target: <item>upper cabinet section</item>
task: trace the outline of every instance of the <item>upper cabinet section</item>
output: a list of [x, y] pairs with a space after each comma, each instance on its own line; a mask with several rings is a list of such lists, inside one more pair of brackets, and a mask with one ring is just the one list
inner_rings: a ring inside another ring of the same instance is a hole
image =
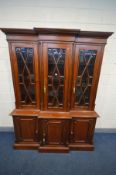
[[7, 35], [7, 39], [9, 44], [10, 57], [11, 61], [12, 72], [14, 87], [16, 102], [16, 108], [35, 108], [47, 111], [47, 110], [66, 111], [82, 109], [89, 110], [93, 110], [94, 106], [100, 72], [101, 65], [103, 56], [104, 47], [107, 41], [107, 38], [113, 33], [109, 32], [102, 32], [84, 31], [73, 29], [49, 29], [45, 28], [23, 29], [13, 29], [3, 28], [2, 31]]

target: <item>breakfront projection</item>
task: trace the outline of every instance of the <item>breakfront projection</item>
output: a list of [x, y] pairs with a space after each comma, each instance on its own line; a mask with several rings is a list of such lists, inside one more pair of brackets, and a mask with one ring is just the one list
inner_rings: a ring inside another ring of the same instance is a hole
[[14, 125], [15, 139], [14, 148], [19, 149], [36, 149], [42, 152], [68, 152], [71, 150], [94, 150], [93, 138], [96, 120], [98, 118], [98, 114], [94, 111], [96, 95], [100, 72], [104, 49], [107, 39], [112, 33], [110, 32], [99, 32], [64, 29], [48, 29], [44, 28], [24, 29], [14, 29], [2, 28], [1, 30], [5, 33], [8, 41], [12, 72], [13, 81], [16, 103], [15, 101], [16, 107], [11, 113], [13, 119]]

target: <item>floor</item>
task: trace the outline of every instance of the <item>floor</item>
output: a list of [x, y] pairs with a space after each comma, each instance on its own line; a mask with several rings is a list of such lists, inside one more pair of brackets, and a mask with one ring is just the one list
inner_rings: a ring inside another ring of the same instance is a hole
[[12, 146], [14, 139], [14, 135], [13, 133], [1, 132], [0, 135], [0, 175], [116, 175], [116, 134], [106, 133], [105, 134], [101, 133], [96, 133], [95, 136], [94, 140], [95, 146], [95, 151], [89, 152], [73, 151], [69, 153], [65, 154], [45, 153], [40, 153], [37, 151], [18, 150], [14, 150], [13, 151]]

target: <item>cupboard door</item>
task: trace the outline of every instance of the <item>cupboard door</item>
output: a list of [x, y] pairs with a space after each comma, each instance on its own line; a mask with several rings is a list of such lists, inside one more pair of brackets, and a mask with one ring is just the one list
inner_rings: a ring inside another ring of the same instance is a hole
[[69, 82], [69, 76], [71, 68], [70, 69], [71, 53], [71, 44], [55, 43], [54, 44], [50, 43], [44, 43], [43, 46], [43, 53], [42, 51], [43, 57], [43, 91], [44, 89], [43, 95], [44, 93], [43, 98], [44, 110], [48, 109], [61, 110], [67, 110], [68, 98], [69, 92], [68, 94]]
[[96, 94], [97, 85], [99, 77], [100, 67], [100, 66], [102, 59], [101, 57], [102, 51], [100, 46], [94, 46], [80, 45], [76, 45], [75, 51], [74, 66], [73, 80], [72, 97], [72, 103], [71, 105], [73, 109], [80, 108], [84, 108], [88, 109], [93, 110], [94, 106], [94, 102]]
[[38, 57], [37, 46], [33, 44], [21, 43], [12, 43], [11, 64], [12, 62], [13, 71], [13, 75], [15, 90], [16, 99], [16, 103], [17, 107], [34, 107], [38, 106], [39, 107], [39, 85], [39, 76], [38, 65], [39, 65], [38, 61]]
[[66, 146], [68, 141], [69, 131], [69, 121], [67, 120], [60, 119], [62, 120], [56, 119], [42, 119], [41, 122], [42, 130], [41, 128], [42, 133], [41, 137], [43, 147], [45, 145], [51, 145], [55, 146], [53, 145], [60, 146], [58, 145]]
[[92, 139], [95, 126], [95, 121], [97, 120], [93, 119], [73, 119], [72, 123], [71, 132], [71, 142], [74, 143], [92, 143]]
[[18, 142], [33, 142], [38, 140], [38, 122], [36, 117], [29, 117], [25, 116], [27, 117], [23, 116], [23, 117], [16, 116], [13, 117], [14, 125], [16, 140]]

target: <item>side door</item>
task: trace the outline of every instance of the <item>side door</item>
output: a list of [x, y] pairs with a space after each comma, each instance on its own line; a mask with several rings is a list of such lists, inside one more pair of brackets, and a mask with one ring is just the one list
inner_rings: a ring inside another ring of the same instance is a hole
[[11, 61], [12, 71], [14, 87], [15, 91], [16, 101], [16, 107], [19, 108], [31, 107], [33, 108], [38, 107], [39, 109], [40, 103], [40, 99], [39, 95], [40, 91], [39, 92], [40, 87], [39, 78], [39, 68], [38, 49], [37, 44], [33, 44], [22, 42], [18, 42], [16, 43], [12, 43], [10, 44], [11, 56], [10, 54]]
[[71, 133], [70, 138], [70, 142], [73, 144], [78, 144], [83, 143], [81, 144], [88, 143], [92, 143], [93, 136], [95, 124], [96, 123], [96, 119], [88, 119], [90, 118], [86, 119], [78, 118], [73, 118], [72, 120]]
[[16, 138], [16, 142], [34, 142], [38, 141], [38, 119], [37, 117], [33, 117], [29, 116], [30, 117], [24, 116], [13, 116], [14, 127], [15, 131]]
[[74, 65], [73, 74], [72, 92], [71, 108], [74, 109], [86, 109], [93, 110], [94, 108], [94, 103], [96, 95], [96, 91], [98, 83], [99, 78], [100, 70], [102, 59], [102, 51], [101, 46], [93, 45], [80, 45], [76, 44], [75, 47]]

